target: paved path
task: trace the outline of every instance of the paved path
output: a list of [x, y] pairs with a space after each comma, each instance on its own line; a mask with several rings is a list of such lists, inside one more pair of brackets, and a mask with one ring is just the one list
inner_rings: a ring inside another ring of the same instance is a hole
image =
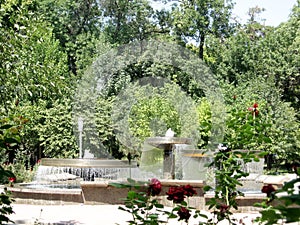
[[[82, 204], [74, 205], [76, 204], [68, 205], [33, 205], [17, 204], [13, 204], [13, 208], [16, 214], [11, 215], [10, 219], [14, 221], [16, 225], [37, 225], [35, 224], [48, 225], [117, 225], [115, 224], [123, 225], [127, 225], [126, 221], [131, 219], [131, 215], [128, 213], [118, 209], [118, 205], [80, 205]], [[258, 213], [238, 213], [233, 216], [244, 224], [249, 225], [253, 224], [252, 220], [258, 216]], [[176, 219], [172, 219], [168, 224], [172, 225], [185, 224], [177, 221]], [[199, 220], [195, 220], [188, 223], [191, 225], [198, 224]], [[219, 225], [224, 225], [229, 223], [219, 223]], [[206, 211], [205, 214], [209, 215]]]

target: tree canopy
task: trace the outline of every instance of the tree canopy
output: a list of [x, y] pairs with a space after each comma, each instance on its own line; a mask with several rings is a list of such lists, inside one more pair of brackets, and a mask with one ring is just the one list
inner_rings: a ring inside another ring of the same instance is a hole
[[[183, 46], [191, 51], [202, 60], [217, 78], [224, 97], [228, 113], [224, 139], [237, 148], [257, 148], [276, 154], [283, 159], [293, 158], [299, 161], [299, 133], [300, 75], [299, 65], [300, 27], [300, 0], [294, 7], [288, 20], [275, 27], [266, 26], [256, 17], [264, 10], [256, 7], [249, 10], [249, 21], [245, 24], [239, 24], [232, 19], [232, 12], [234, 1], [212, 0], [192, 0], [173, 1], [171, 6], [160, 9], [153, 8], [153, 2], [146, 0], [100, 0], [57, 0], [1, 0], [0, 8], [0, 118], [27, 118], [21, 133], [19, 142], [13, 146], [5, 145], [0, 153], [6, 159], [10, 162], [19, 156], [32, 164], [41, 157], [78, 157], [78, 149], [72, 111], [77, 88], [85, 74], [99, 56], [116, 47], [122, 52], [122, 46], [138, 41], [142, 43], [152, 39]], [[212, 118], [211, 106], [202, 88], [186, 72], [175, 66], [154, 62], [150, 60], [140, 60], [112, 73], [106, 95], [99, 95], [95, 107], [95, 121], [98, 132], [96, 139], [100, 140], [109, 153], [118, 158], [123, 158], [128, 151], [118, 140], [111, 115], [117, 95], [129, 84], [148, 76], [164, 77], [194, 100], [197, 113], [195, 123], [201, 136], [197, 147], [207, 146], [211, 134]], [[150, 132], [150, 116], [160, 118], [180, 134], [182, 125], [175, 108], [165, 97], [155, 95], [150, 99], [143, 99], [134, 105], [130, 115], [131, 131], [137, 136], [144, 138], [148, 135], [161, 135], [162, 130], [158, 129], [156, 134]], [[257, 102], [259, 106], [260, 114], [255, 123], [260, 125], [255, 129], [247, 108]]]

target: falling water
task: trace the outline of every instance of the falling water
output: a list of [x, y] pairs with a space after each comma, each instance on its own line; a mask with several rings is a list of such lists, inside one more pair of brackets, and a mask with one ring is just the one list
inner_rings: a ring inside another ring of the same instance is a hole
[[[124, 165], [120, 163], [119, 166], [111, 167], [116, 164], [115, 162], [108, 165], [108, 161], [93, 161], [83, 160], [82, 165], [69, 166], [57, 165], [40, 165], [37, 170], [34, 181], [30, 185], [30, 187], [35, 188], [41, 187], [46, 188], [48, 187], [53, 188], [80, 188], [80, 182], [83, 181], [114, 180], [124, 180], [131, 176], [131, 171], [135, 165]], [[85, 161], [92, 163], [98, 162], [97, 168], [91, 165], [90, 167], [84, 164]]]

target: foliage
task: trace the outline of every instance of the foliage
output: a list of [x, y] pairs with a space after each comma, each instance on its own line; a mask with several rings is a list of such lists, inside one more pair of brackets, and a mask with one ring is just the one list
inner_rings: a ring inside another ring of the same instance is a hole
[[73, 158], [77, 156], [78, 149], [76, 145], [75, 136], [73, 133], [73, 129], [71, 109], [71, 101], [68, 97], [59, 101], [53, 102], [53, 106], [45, 110], [40, 113], [40, 118], [44, 121], [43, 124], [38, 124], [37, 129], [38, 129], [40, 145], [43, 150], [43, 157]]
[[267, 194], [267, 198], [261, 203], [255, 205], [263, 208], [261, 212], [261, 217], [259, 217], [255, 220], [260, 224], [269, 225], [276, 224], [280, 222], [288, 223], [299, 222], [300, 218], [300, 197], [299, 188], [300, 176], [299, 178], [300, 172], [300, 168], [295, 167], [295, 172], [297, 176], [296, 178], [284, 184], [282, 188], [275, 190], [274, 188], [270, 190]]
[[[275, 87], [274, 83], [271, 81], [266, 81], [262, 78], [258, 78], [236, 85], [223, 84], [224, 96], [228, 108], [227, 121], [227, 127], [224, 141], [233, 149], [243, 149], [262, 150], [267, 152], [270, 154], [276, 154], [279, 160], [280, 161], [286, 163], [287, 161], [294, 162], [299, 161], [299, 150], [297, 138], [297, 134], [299, 127], [299, 123], [296, 117], [296, 113], [289, 103], [284, 102], [280, 99], [281, 93], [279, 89]], [[257, 115], [253, 114], [249, 109], [254, 103], [258, 104], [257, 110]]]
[[[7, 217], [14, 212], [11, 206], [12, 201], [9, 196], [10, 193], [6, 190], [3, 191], [5, 192], [1, 192], [0, 195], [0, 224], [6, 224], [2, 222], [4, 222], [8, 223], [9, 222], [13, 222]], [[0, 175], [2, 172], [3, 171], [0, 171]], [[0, 169], [2, 169], [1, 166]]]
[[[220, 80], [224, 79], [231, 83], [240, 84], [259, 77], [264, 78], [268, 80], [272, 79], [277, 88], [281, 89], [283, 94], [282, 99], [291, 102], [292, 106], [297, 110], [299, 109], [299, 53], [299, 23], [299, 0], [294, 7], [288, 21], [281, 24], [276, 28], [262, 25], [252, 17], [245, 26], [240, 26], [236, 29], [236, 33], [225, 39], [210, 38], [207, 44], [208, 48], [206, 48], [205, 60], [213, 71], [219, 78]], [[261, 13], [260, 9], [255, 8], [256, 13]]]
[[130, 132], [131, 132], [137, 136], [143, 141], [148, 137], [159, 136], [163, 136], [168, 128], [171, 128], [179, 137], [181, 133], [180, 128], [179, 116], [172, 104], [162, 97], [156, 96], [152, 96], [152, 99], [145, 99], [140, 101], [132, 107], [129, 119]]
[[14, 182], [19, 183], [23, 183], [32, 182], [34, 178], [37, 166], [33, 167], [29, 164], [29, 162], [24, 160], [22, 156], [17, 156], [15, 162], [12, 164], [8, 164], [3, 166], [3, 168], [7, 170], [12, 172], [16, 178], [14, 181]]
[[[43, 20], [34, 12], [35, 4], [31, 1], [21, 1], [19, 2], [7, 0], [1, 6], [1, 10], [0, 23], [2, 23], [0, 35], [0, 46], [1, 50], [0, 56], [1, 62], [0, 66], [1, 82], [1, 104], [8, 113], [10, 105], [16, 102], [29, 101], [35, 104], [38, 98], [48, 100], [56, 99], [65, 94], [68, 93], [70, 78], [66, 69], [66, 57], [58, 48], [58, 42], [53, 39], [51, 30]], [[12, 10], [17, 7], [19, 10]]]
[[4, 116], [0, 117], [0, 144], [1, 164], [11, 162], [13, 158], [12, 154], [15, 148], [16, 149], [21, 140], [20, 135], [22, 128], [23, 130], [23, 125], [29, 121], [25, 118], [21, 116], [17, 116], [3, 117]]
[[[37, 1], [12, 1], [8, 0], [1, 3], [1, 13], [0, 20], [1, 26], [0, 42], [1, 54], [0, 52], [1, 65], [0, 63], [1, 85], [0, 92], [1, 98], [0, 102], [3, 107], [1, 107], [1, 114], [16, 118], [22, 115], [29, 120], [28, 124], [20, 133], [20, 142], [11, 149], [9, 161], [18, 160], [25, 163], [24, 166], [29, 169], [32, 164], [35, 164], [38, 158], [42, 157], [43, 146], [40, 145], [41, 132], [46, 130], [40, 129], [44, 124], [44, 119], [41, 115], [46, 111], [55, 106], [55, 101], [64, 101], [64, 96], [68, 96], [72, 93], [74, 78], [68, 73], [67, 59], [66, 55], [61, 51], [58, 41], [53, 38], [53, 30], [48, 23], [43, 20], [43, 16], [37, 12]], [[69, 132], [73, 132], [71, 128]]]
[[166, 33], [167, 31], [160, 29], [155, 23], [159, 23], [156, 18], [155, 14], [156, 14], [150, 4], [150, 1], [144, 0], [135, 0], [131, 1], [123, 0], [117, 0], [113, 2], [108, 0], [104, 0], [102, 5], [103, 9], [104, 20], [105, 22], [103, 26], [104, 30], [104, 34], [108, 42], [114, 44], [120, 45], [129, 43], [135, 40], [142, 41], [154, 37], [158, 33]]
[[198, 148], [200, 149], [204, 147], [209, 143], [209, 139], [211, 135], [211, 126], [212, 128], [211, 113], [210, 106], [206, 98], [202, 98], [199, 101], [198, 105], [197, 103], [197, 110], [199, 121], [198, 120], [199, 128], [198, 127], [199, 131], [200, 138], [198, 144]]
[[[225, 99], [228, 104], [228, 114], [226, 139], [235, 148], [259, 148], [277, 155], [278, 162], [291, 163], [299, 161], [299, 124], [297, 116], [299, 108], [299, 0], [295, 6], [288, 21], [275, 28], [262, 25], [256, 18], [261, 9], [255, 8], [250, 10], [248, 24], [236, 27], [233, 34], [233, 27], [229, 20], [233, 6], [232, 1], [214, 1], [210, 0], [200, 1], [179, 1], [169, 10], [154, 11], [150, 1], [105, 0], [101, 1], [45, 0], [39, 1], [33, 0], [5, 0], [0, 2], [0, 108], [1, 114], [11, 117], [22, 115], [30, 120], [20, 134], [20, 142], [10, 148], [10, 162], [14, 158], [26, 165], [33, 165], [39, 157], [77, 157], [71, 122], [72, 116], [70, 110], [74, 87], [95, 57], [112, 47], [138, 40], [154, 39], [178, 41], [184, 45], [193, 40], [191, 49], [198, 53], [199, 57], [204, 59], [221, 82], [226, 81], [231, 84], [223, 85]], [[114, 99], [130, 82], [149, 76], [155, 77], [160, 76], [170, 80], [177, 84], [194, 100], [198, 101], [199, 130], [201, 138], [195, 135], [201, 148], [209, 143], [211, 121], [208, 104], [198, 99], [204, 96], [203, 90], [183, 71], [178, 68], [163, 64], [158, 64], [148, 61], [139, 61], [128, 66], [112, 76], [108, 95], [99, 101], [97, 124], [99, 135], [92, 140], [96, 141], [101, 140], [104, 146], [118, 159], [131, 150], [121, 145], [110, 117]], [[255, 120], [255, 126], [248, 110], [256, 101], [259, 105], [259, 115]], [[138, 134], [147, 132], [134, 129]], [[237, 96], [236, 101], [232, 101], [233, 94]], [[195, 121], [187, 116], [185, 121]], [[185, 129], [172, 128], [181, 132]]]
[[199, 137], [197, 132], [198, 124], [197, 126], [196, 108], [192, 100], [177, 86], [169, 82], [164, 83], [161, 79], [158, 79], [160, 85], [156, 86], [150, 83], [145, 85], [141, 85], [137, 82], [129, 86], [120, 94], [114, 104], [113, 114], [112, 115], [115, 127], [115, 130], [121, 143], [135, 151], [139, 152], [142, 145], [146, 138], [154, 136], [164, 136], [166, 132], [169, 128], [176, 132], [176, 136], [181, 137], [190, 137], [196, 142]]
[[[165, 223], [164, 221], [160, 220], [158, 212], [161, 212], [163, 205], [159, 203], [157, 199], [151, 199], [151, 190], [150, 186], [146, 187], [147, 183], [138, 182], [134, 180], [128, 179], [129, 184], [111, 184], [114, 186], [122, 188], [127, 187], [138, 189], [148, 189], [146, 192], [142, 190], [138, 191], [129, 190], [126, 199], [124, 199], [124, 203], [125, 207], [121, 206], [119, 208], [120, 210], [128, 212], [132, 215], [132, 220], [128, 221], [127, 220], [128, 224], [152, 224], [156, 224]], [[159, 189], [158, 195], [161, 190], [161, 185]]]

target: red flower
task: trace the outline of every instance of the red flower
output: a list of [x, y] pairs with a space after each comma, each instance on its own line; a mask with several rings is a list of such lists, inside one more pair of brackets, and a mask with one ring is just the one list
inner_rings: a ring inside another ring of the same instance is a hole
[[12, 183], [16, 181], [16, 178], [14, 177], [9, 177], [8, 179], [10, 183]]
[[190, 185], [189, 184], [187, 185], [174, 187], [170, 187], [167, 193], [166, 194], [168, 195], [167, 199], [173, 201], [175, 203], [182, 203], [180, 202], [184, 201], [185, 196], [189, 197], [197, 194], [197, 193], [194, 188]]
[[167, 199], [173, 201], [175, 203], [181, 203], [184, 199], [185, 196], [184, 195], [185, 192], [183, 187], [181, 186], [177, 186], [179, 187], [170, 187], [167, 193], [166, 194], [168, 195]]
[[179, 219], [179, 221], [181, 220], [185, 220], [186, 223], [188, 223], [188, 221], [191, 215], [189, 210], [187, 208], [183, 207], [181, 207], [177, 213], [179, 217], [178, 221]]
[[148, 190], [148, 195], [155, 196], [155, 195], [159, 195], [162, 189], [162, 187], [161, 183], [158, 179], [154, 178], [153, 177], [150, 181], [149, 187]]
[[261, 191], [263, 192], [261, 193], [266, 193], [268, 197], [270, 197], [272, 192], [276, 191], [275, 190], [275, 188], [271, 185], [273, 184], [270, 184], [263, 186]]
[[253, 116], [256, 115], [254, 116], [258, 116], [259, 112], [258, 108], [257, 110], [258, 106], [258, 103], [254, 103], [253, 106], [254, 107], [249, 107], [248, 110], [251, 111], [252, 111]]
[[190, 197], [197, 194], [196, 190], [190, 185], [189, 184], [184, 186], [183, 187], [184, 191], [184, 195], [187, 195], [185, 196]]

